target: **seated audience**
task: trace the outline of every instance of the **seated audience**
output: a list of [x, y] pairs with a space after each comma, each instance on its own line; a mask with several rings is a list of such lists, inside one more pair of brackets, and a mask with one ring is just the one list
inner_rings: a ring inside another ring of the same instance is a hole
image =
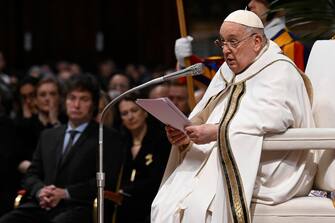
[[[62, 125], [56, 128], [52, 128], [45, 131], [41, 134], [38, 145], [33, 157], [32, 163], [23, 182], [24, 189], [27, 189], [26, 201], [22, 203], [19, 207], [0, 218], [1, 223], [19, 222], [24, 223], [49, 222], [62, 223], [66, 222], [77, 223], [91, 223], [93, 219], [92, 214], [93, 201], [96, 196], [96, 153], [98, 146], [98, 126], [94, 120], [97, 110], [99, 95], [99, 88], [97, 83], [93, 77], [88, 75], [81, 75], [70, 78], [67, 83], [66, 97], [65, 104], [68, 121], [67, 125]], [[105, 169], [107, 182], [110, 189], [114, 189], [119, 165], [118, 161], [121, 154], [121, 142], [118, 134], [105, 128], [104, 135], [105, 154], [105, 163], [109, 164]], [[113, 162], [108, 161], [112, 158]]]

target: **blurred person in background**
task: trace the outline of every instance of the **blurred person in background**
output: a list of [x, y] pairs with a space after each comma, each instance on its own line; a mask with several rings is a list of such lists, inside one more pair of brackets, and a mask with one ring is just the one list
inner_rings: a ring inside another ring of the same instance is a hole
[[67, 61], [59, 61], [58, 63], [57, 61], [56, 68], [56, 73], [57, 75], [62, 72], [64, 71], [68, 71], [69, 69], [69, 62]]
[[72, 75], [71, 71], [69, 70], [64, 70], [59, 73], [58, 74], [57, 78], [63, 86], [64, 82], [66, 82], [66, 80], [70, 79]]
[[[307, 62], [310, 50], [300, 42], [297, 36], [290, 31], [289, 30], [286, 25], [285, 12], [284, 10], [281, 10], [274, 12], [270, 10], [278, 3], [274, 0], [248, 0], [248, 8], [253, 12], [259, 16], [262, 21], [264, 25], [264, 32], [267, 38], [277, 43], [282, 50], [284, 54], [294, 61], [294, 62], [301, 70], [305, 71], [305, 66]], [[280, 3], [287, 1], [288, 0], [281, 0]]]
[[152, 79], [153, 79], [153, 75], [152, 74], [145, 65], [141, 64], [139, 64], [137, 68], [137, 69], [140, 74], [141, 78], [141, 82], [144, 83]]
[[0, 87], [0, 134], [1, 138], [0, 143], [0, 173], [1, 177], [0, 186], [0, 216], [12, 209], [17, 190], [19, 189], [20, 176], [16, 170], [14, 159], [15, 155], [17, 152], [17, 142], [15, 126], [13, 120], [9, 118], [8, 114], [7, 114], [4, 102], [6, 101], [6, 93], [3, 88]]
[[36, 65], [34, 65], [30, 67], [28, 71], [28, 76], [38, 79], [42, 78], [44, 75], [43, 76], [42, 71], [40, 67]]
[[36, 87], [38, 80], [39, 79], [29, 76], [27, 76], [22, 79], [19, 84], [18, 88], [18, 92], [20, 101], [20, 104], [21, 114], [17, 116], [19, 117], [19, 121], [23, 118], [30, 119], [33, 115], [37, 114], [36, 97]]
[[157, 98], [168, 97], [169, 95], [169, 84], [167, 83], [161, 83], [163, 84], [158, 84], [153, 86], [149, 89], [148, 98], [154, 99]]
[[5, 114], [12, 117], [15, 114], [12, 114], [13, 104], [13, 92], [15, 88], [17, 83], [17, 79], [16, 76], [7, 74], [6, 71], [6, 62], [5, 57], [2, 51], [0, 51], [0, 88], [2, 92], [2, 103], [4, 110]]
[[98, 64], [98, 71], [97, 78], [99, 82], [102, 89], [102, 90], [107, 91], [108, 83], [108, 81], [115, 72], [116, 70], [116, 66], [115, 62], [111, 59], [105, 59]]
[[186, 84], [182, 82], [179, 81], [181, 80], [173, 80], [172, 82], [171, 80], [169, 87], [169, 91], [168, 96], [171, 101], [176, 105], [179, 110], [183, 112], [186, 116], [188, 116], [190, 112], [190, 108], [188, 102], [188, 93]]
[[1, 94], [2, 111], [5, 115], [10, 116], [12, 110], [13, 100], [13, 93], [10, 85], [7, 85], [0, 77], [0, 89], [2, 96]]
[[125, 92], [131, 88], [132, 84], [130, 78], [126, 75], [122, 73], [117, 73], [110, 77], [110, 78], [108, 81], [108, 94], [111, 99], [112, 100], [121, 94]]
[[135, 64], [127, 64], [125, 70], [126, 75], [128, 76], [132, 79], [134, 86], [137, 86], [141, 84], [142, 83], [141, 76], [141, 75], [137, 68]]
[[67, 61], [59, 61], [56, 65], [56, 76], [62, 86], [72, 75], [72, 73], [70, 69], [70, 63]]
[[69, 72], [73, 75], [80, 75], [82, 73], [82, 69], [80, 65], [77, 63], [71, 63], [69, 66]]
[[126, 75], [130, 77], [132, 79], [134, 86], [137, 86], [146, 82], [152, 79], [152, 77], [147, 71], [146, 67], [143, 65], [138, 66], [134, 64], [128, 64], [125, 69], [125, 71]]
[[62, 111], [61, 104], [62, 100], [61, 95], [61, 89], [58, 81], [54, 78], [50, 77], [46, 77], [38, 82], [36, 86], [36, 96], [35, 101], [36, 103], [37, 113], [31, 115], [31, 117], [23, 117], [17, 124], [18, 136], [20, 143], [19, 154], [17, 154], [18, 158], [18, 168], [21, 173], [25, 173], [30, 165], [33, 153], [37, 145], [38, 139], [41, 133], [44, 129], [58, 127], [62, 123], [66, 122], [66, 117]]
[[6, 63], [5, 57], [2, 51], [0, 51], [0, 77], [1, 81], [7, 85], [10, 85], [11, 83], [10, 77], [9, 75], [5, 73]]
[[151, 202], [158, 190], [160, 183], [170, 151], [170, 145], [165, 134], [164, 126], [152, 117], [145, 111], [138, 106], [134, 101], [141, 96], [136, 93], [125, 96], [120, 102], [117, 107], [118, 111], [116, 117], [122, 120], [121, 130], [125, 144], [124, 151], [125, 156], [123, 163], [120, 188], [117, 193], [121, 201], [117, 207], [116, 217], [118, 223], [138, 223], [149, 222]]
[[43, 75], [44, 76], [53, 76], [54, 74], [49, 64], [43, 64], [40, 66], [41, 72]]

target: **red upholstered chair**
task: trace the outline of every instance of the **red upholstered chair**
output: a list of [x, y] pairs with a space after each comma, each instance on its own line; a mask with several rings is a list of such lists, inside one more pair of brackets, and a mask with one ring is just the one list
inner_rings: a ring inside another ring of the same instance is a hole
[[16, 197], [14, 201], [14, 208], [17, 208], [20, 204], [23, 198], [26, 193], [26, 190], [22, 189], [23, 190], [19, 190]]

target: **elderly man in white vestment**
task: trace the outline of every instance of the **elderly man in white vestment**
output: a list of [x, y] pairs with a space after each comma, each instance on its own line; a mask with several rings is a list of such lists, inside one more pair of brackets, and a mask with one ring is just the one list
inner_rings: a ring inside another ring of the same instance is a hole
[[192, 125], [185, 128], [185, 133], [170, 127], [166, 127], [168, 137], [173, 147], [160, 189], [152, 205], [151, 218], [152, 223], [173, 223], [178, 222], [193, 223], [212, 222], [217, 223], [240, 222], [251, 222], [249, 208], [252, 201], [267, 204], [275, 204], [284, 202], [295, 196], [300, 196], [308, 194], [311, 188], [316, 170], [313, 152], [304, 150], [294, 151], [262, 152], [262, 142], [265, 134], [285, 132], [289, 127], [313, 127], [313, 122], [309, 97], [302, 76], [292, 61], [287, 57], [283, 55], [279, 47], [264, 36], [263, 25], [257, 15], [249, 11], [239, 10], [230, 14], [224, 21], [220, 29], [220, 39], [216, 42], [222, 49], [226, 61], [221, 67], [212, 81], [203, 98], [197, 105], [190, 115]]

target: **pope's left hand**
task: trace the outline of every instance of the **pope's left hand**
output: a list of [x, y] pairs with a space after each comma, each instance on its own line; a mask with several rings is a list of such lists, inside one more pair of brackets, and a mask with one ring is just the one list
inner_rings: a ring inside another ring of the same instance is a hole
[[196, 125], [185, 127], [186, 133], [190, 139], [192, 141], [197, 144], [205, 144], [217, 140], [218, 129], [218, 125], [216, 124], [204, 124], [200, 125]]

